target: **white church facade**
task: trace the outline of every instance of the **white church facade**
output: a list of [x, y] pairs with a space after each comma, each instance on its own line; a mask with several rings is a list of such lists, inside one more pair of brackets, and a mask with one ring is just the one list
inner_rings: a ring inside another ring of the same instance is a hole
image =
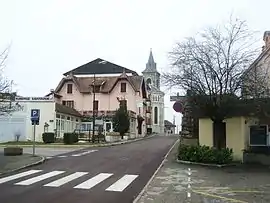
[[155, 133], [164, 133], [164, 99], [165, 93], [160, 90], [160, 74], [157, 70], [156, 64], [153, 57], [152, 51], [151, 49], [148, 61], [146, 64], [146, 68], [145, 69], [142, 73], [147, 85], [148, 91], [149, 91], [151, 95], [152, 114], [152, 132]]

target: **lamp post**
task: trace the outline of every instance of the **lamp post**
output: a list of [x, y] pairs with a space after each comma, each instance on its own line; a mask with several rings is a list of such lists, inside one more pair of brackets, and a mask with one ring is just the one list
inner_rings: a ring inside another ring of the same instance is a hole
[[93, 89], [93, 127], [92, 132], [93, 130], [92, 135], [92, 142], [94, 142], [95, 128], [95, 112], [96, 114], [95, 110], [95, 106], [96, 108], [95, 103], [95, 74], [94, 74]]

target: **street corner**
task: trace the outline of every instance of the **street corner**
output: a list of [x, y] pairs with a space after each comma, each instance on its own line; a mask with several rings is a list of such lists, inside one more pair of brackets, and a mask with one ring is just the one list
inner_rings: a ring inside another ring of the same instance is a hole
[[143, 193], [138, 203], [151, 203], [168, 202], [172, 203], [187, 202], [199, 202], [212, 203], [216, 202], [223, 203], [231, 202], [240, 203], [260, 202], [265, 203], [270, 202], [270, 178], [267, 171], [262, 170], [244, 169], [237, 167], [230, 167], [225, 169], [201, 166], [181, 164], [168, 161], [161, 169], [154, 178]]
[[1, 154], [0, 174], [1, 175], [2, 175], [20, 170], [26, 168], [36, 165], [44, 163], [46, 160], [44, 156], [37, 156], [39, 155], [34, 156], [30, 154], [24, 154], [20, 156], [5, 156]]

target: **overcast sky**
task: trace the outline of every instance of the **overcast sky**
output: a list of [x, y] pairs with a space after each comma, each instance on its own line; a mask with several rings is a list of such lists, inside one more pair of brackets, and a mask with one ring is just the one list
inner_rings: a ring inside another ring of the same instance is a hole
[[[248, 22], [250, 29], [258, 32], [259, 39], [258, 44], [262, 45], [263, 31], [270, 29], [268, 12], [270, 5], [270, 0], [149, 0], [0, 0], [0, 51], [12, 43], [5, 73], [9, 79], [13, 79], [15, 83], [14, 89], [20, 94], [26, 96], [42, 96], [47, 93], [58, 84], [64, 72], [95, 59], [99, 57], [136, 71], [140, 73], [145, 67], [151, 47], [153, 50], [154, 58], [160, 71], [164, 71], [168, 66], [167, 54], [171, 49], [174, 43], [194, 34], [205, 27], [228, 21], [231, 13]], [[172, 120], [173, 115], [177, 115], [178, 123], [181, 117], [172, 110], [173, 103], [169, 102], [169, 96], [173, 92], [166, 92], [165, 115], [166, 119]]]

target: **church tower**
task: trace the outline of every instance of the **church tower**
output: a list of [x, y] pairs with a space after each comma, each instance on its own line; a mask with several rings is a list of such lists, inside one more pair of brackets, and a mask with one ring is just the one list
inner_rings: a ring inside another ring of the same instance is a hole
[[156, 64], [153, 57], [152, 49], [150, 49], [150, 54], [149, 56], [147, 64], [146, 62], [146, 67], [144, 71], [142, 72], [147, 84], [156, 88], [159, 90], [160, 90], [160, 73], [157, 71]]
[[142, 73], [147, 85], [148, 91], [149, 91], [151, 95], [152, 111], [152, 131], [156, 133], [164, 133], [164, 95], [165, 95], [160, 89], [160, 74], [157, 70], [156, 64], [154, 60], [153, 54], [151, 49], [147, 64], [145, 69]]

